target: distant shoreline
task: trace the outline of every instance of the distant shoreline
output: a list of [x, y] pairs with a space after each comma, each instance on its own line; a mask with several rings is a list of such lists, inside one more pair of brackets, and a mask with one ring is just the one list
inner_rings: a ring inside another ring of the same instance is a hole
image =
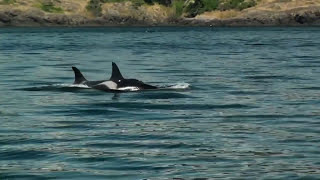
[[106, 27], [151, 26], [188, 26], [221, 27], [257, 27], [280, 26], [320, 26], [320, 7], [314, 7], [312, 8], [300, 8], [288, 11], [273, 12], [271, 11], [255, 11], [239, 17], [224, 19], [218, 19], [201, 17], [189, 18], [156, 18], [152, 19], [144, 18], [137, 19], [137, 17], [129, 16], [122, 16], [121, 14], [117, 16], [106, 15], [99, 17], [90, 18], [79, 14], [65, 15], [67, 14], [46, 13], [39, 11], [32, 10], [28, 11], [24, 11], [15, 9], [0, 10], [0, 27]]
[[131, 22], [115, 22], [95, 20], [87, 20], [86, 22], [68, 23], [68, 21], [61, 23], [62, 22], [57, 23], [53, 22], [29, 22], [31, 23], [23, 22], [10, 22], [4, 23], [0, 22], [0, 28], [11, 27], [71, 27], [320, 27], [320, 21], [312, 22], [308, 22], [300, 23], [292, 21], [285, 23], [277, 23], [269, 22], [270, 20], [263, 22], [256, 20], [233, 19], [223, 20], [207, 20], [185, 19], [181, 19], [174, 22], [158, 23]]
[[119, 22], [97, 19], [86, 19], [83, 21], [74, 21], [74, 19], [64, 17], [51, 22], [44, 19], [37, 19], [35, 22], [29, 19], [21, 20], [16, 21], [15, 19], [11, 19], [5, 22], [1, 22], [0, 18], [0, 28], [7, 27], [164, 27], [168, 26], [189, 27], [287, 27], [301, 27], [316, 26], [320, 26], [320, 18], [316, 21], [312, 21], [298, 22], [291, 19], [282, 20], [286, 22], [275, 22], [269, 19], [263, 21], [255, 19], [238, 19], [216, 20], [209, 20], [187, 19], [176, 19], [178, 20], [162, 23], [153, 23], [134, 21], [136, 20], [118, 21]]

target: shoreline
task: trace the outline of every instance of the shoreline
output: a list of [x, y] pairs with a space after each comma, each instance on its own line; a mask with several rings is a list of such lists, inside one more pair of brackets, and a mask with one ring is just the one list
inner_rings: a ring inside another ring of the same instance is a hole
[[252, 21], [247, 21], [240, 19], [233, 20], [212, 20], [208, 21], [188, 20], [183, 20], [176, 23], [158, 23], [154, 24], [144, 23], [112, 23], [108, 22], [96, 23], [88, 22], [90, 23], [76, 24], [72, 24], [64, 23], [66, 24], [56, 23], [33, 23], [27, 24], [29, 23], [13, 24], [0, 24], [0, 28], [29, 28], [54, 27], [78, 28], [83, 28], [106, 27], [320, 27], [320, 22], [308, 23], [302, 23], [304, 24], [296, 23], [263, 23]]
[[25, 22], [10, 22], [4, 23], [0, 21], [0, 28], [11, 27], [18, 27], [16, 28], [23, 27], [320, 27], [320, 18], [316, 21], [309, 21], [302, 23], [297, 22], [293, 21], [285, 22], [286, 23], [273, 22], [267, 19], [266, 21], [260, 21], [256, 19], [239, 19], [217, 20], [207, 20], [187, 19], [183, 19], [174, 21], [174, 22], [159, 23], [137, 22], [139, 21], [131, 22], [132, 21], [124, 22], [122, 21], [118, 22], [94, 20], [88, 20], [85, 22], [73, 23], [69, 23], [69, 21], [63, 22], [64, 23], [58, 22], [59, 23], [51, 22], [29, 22], [31, 23]]
[[138, 17], [128, 15], [124, 17], [122, 14], [114, 15], [107, 14], [100, 17], [87, 17], [80, 14], [73, 14], [69, 15], [65, 14], [45, 13], [41, 11], [32, 10], [28, 11], [24, 11], [16, 9], [0, 10], [0, 27], [141, 27], [145, 26], [152, 27], [177, 26], [186, 27], [190, 26], [193, 27], [199, 26], [200, 27], [270, 27], [279, 26], [283, 27], [290, 26], [294, 26], [299, 27], [304, 26], [320, 26], [320, 6], [317, 7], [292, 9], [287, 11], [256, 11], [244, 13], [237, 17], [221, 19], [209, 17], [209, 18], [204, 17], [186, 18], [180, 17], [176, 18], [170, 17], [152, 18], [148, 18], [148, 16]]

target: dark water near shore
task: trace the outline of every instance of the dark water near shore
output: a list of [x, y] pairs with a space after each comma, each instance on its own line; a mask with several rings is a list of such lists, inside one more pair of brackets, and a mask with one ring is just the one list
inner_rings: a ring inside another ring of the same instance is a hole
[[[314, 28], [99, 28], [79, 29], [63, 28], [21, 29], [0, 29], [0, 179], [168, 179], [179, 178], [190, 179], [199, 178], [222, 179], [319, 179], [320, 173], [320, 28]], [[89, 80], [109, 79], [112, 61], [116, 62], [125, 77], [137, 78], [149, 84], [162, 86], [173, 85], [178, 88], [163, 91], [135, 92], [117, 94], [107, 93], [87, 88], [72, 87], [73, 73], [70, 66], [77, 66]]]

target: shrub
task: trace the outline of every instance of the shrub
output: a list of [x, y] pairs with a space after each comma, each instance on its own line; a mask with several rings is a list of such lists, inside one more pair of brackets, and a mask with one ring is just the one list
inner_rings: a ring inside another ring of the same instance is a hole
[[187, 12], [187, 17], [194, 17], [198, 14], [202, 14], [200, 13], [204, 12], [203, 7], [204, 6], [201, 0], [195, 0], [194, 3], [192, 3], [188, 4], [185, 8], [186, 14]]
[[174, 3], [173, 0], [144, 0], [144, 2], [148, 4], [152, 4], [157, 3], [165, 6], [169, 6], [173, 4]]
[[199, 14], [204, 13], [202, 12], [216, 10], [218, 7], [220, 3], [220, 1], [218, 0], [195, 0], [194, 3], [191, 3], [185, 8], [187, 13], [188, 13], [187, 16], [190, 17], [194, 17]]
[[[110, 3], [114, 2], [113, 3], [117, 2], [118, 3], [123, 2], [130, 1], [136, 6], [140, 6], [144, 4], [146, 4], [144, 3], [148, 0], [100, 0], [101, 3]], [[150, 0], [151, 4], [152, 3], [151, 1], [153, 0]]]
[[170, 6], [173, 2], [173, 0], [153, 0], [153, 1], [166, 6]]
[[184, 10], [184, 1], [182, 0], [174, 0], [172, 5], [174, 9], [175, 13], [175, 16], [178, 17], [182, 15]]
[[203, 6], [204, 11], [209, 11], [216, 10], [218, 7], [220, 2], [218, 1], [220, 0], [202, 0]]
[[238, 9], [241, 10], [249, 8], [255, 6], [257, 4], [254, 0], [250, 0], [252, 1], [242, 2], [238, 7]]
[[248, 1], [242, 0], [229, 0], [224, 3], [221, 3], [219, 7], [219, 10], [224, 10], [222, 11], [227, 10], [234, 9], [241, 10], [252, 7], [256, 5], [256, 1], [252, 0]]
[[1, 5], [5, 5], [12, 4], [16, 3], [16, 0], [2, 0], [0, 3]]
[[100, 1], [102, 3], [115, 2], [124, 2], [129, 0], [97, 0]]
[[227, 10], [234, 9], [242, 2], [245, 0], [229, 0], [225, 2], [220, 4], [219, 9], [223, 11]]
[[102, 14], [102, 9], [101, 7], [103, 3], [119, 3], [129, 1], [131, 1], [134, 6], [137, 7], [141, 6], [141, 5], [145, 4], [145, 1], [143, 0], [90, 0], [87, 6], [86, 7], [87, 10], [91, 12], [94, 16], [101, 16]]
[[62, 13], [63, 11], [63, 9], [59, 7], [57, 7], [51, 2], [42, 2], [40, 5], [40, 7], [43, 11], [53, 13]]
[[100, 0], [90, 0], [87, 6], [86, 7], [87, 10], [91, 12], [94, 16], [101, 16], [102, 13], [100, 12], [102, 11], [101, 4]]
[[131, 0], [134, 6], [137, 7], [141, 6], [146, 3], [145, 2], [144, 0]]

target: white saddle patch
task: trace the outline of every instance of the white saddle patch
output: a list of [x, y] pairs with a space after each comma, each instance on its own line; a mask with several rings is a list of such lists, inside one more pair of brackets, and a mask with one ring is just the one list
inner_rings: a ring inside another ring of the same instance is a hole
[[123, 87], [118, 89], [118, 90], [125, 91], [136, 91], [140, 90], [139, 87], [129, 86], [125, 87]]
[[115, 82], [111, 81], [105, 81], [97, 85], [103, 85], [107, 87], [109, 89], [116, 90], [117, 88], [117, 84]]

